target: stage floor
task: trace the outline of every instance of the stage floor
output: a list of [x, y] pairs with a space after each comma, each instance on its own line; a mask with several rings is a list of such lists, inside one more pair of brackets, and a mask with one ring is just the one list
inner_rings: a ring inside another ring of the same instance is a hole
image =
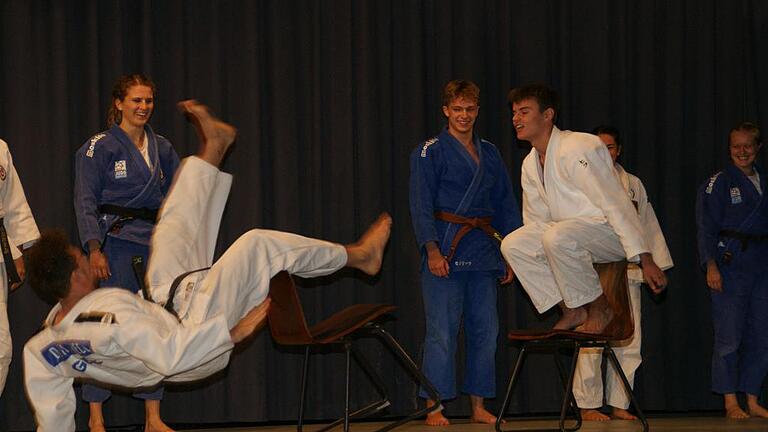
[[[729, 420], [721, 417], [685, 417], [683, 418], [657, 418], [649, 419], [650, 431], [657, 432], [688, 431], [693, 432], [726, 431], [731, 432], [754, 431], [763, 431], [768, 432], [768, 419]], [[427, 427], [420, 421], [412, 422], [395, 429], [395, 431], [408, 432], [465, 431], [469, 432], [494, 431], [493, 425], [486, 425], [470, 424], [467, 420], [454, 419], [452, 425], [447, 427]], [[585, 422], [579, 431], [606, 431], [619, 432], [642, 431], [640, 422], [615, 420], [607, 422]], [[296, 425], [285, 425], [281, 426], [271, 426], [201, 429], [178, 429], [190, 432], [285, 432], [296, 431]], [[557, 420], [531, 420], [525, 419], [508, 422], [505, 426], [505, 430], [522, 431], [531, 431], [543, 428], [557, 428]], [[349, 431], [360, 432], [372, 432], [386, 423], [375, 422], [352, 423]], [[309, 425], [304, 427], [304, 431], [311, 432], [320, 429], [323, 425]], [[333, 431], [342, 431], [341, 426]]]

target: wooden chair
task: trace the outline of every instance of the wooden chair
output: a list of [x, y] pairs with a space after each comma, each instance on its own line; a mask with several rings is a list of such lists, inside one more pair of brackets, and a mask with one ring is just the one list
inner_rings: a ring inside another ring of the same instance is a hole
[[[603, 356], [608, 358], [610, 364], [617, 372], [643, 426], [644, 431], [648, 432], [648, 423], [633, 394], [632, 389], [619, 363], [611, 346], [611, 342], [622, 341], [633, 336], [634, 326], [630, 304], [626, 271], [627, 261], [603, 263], [593, 265], [599, 275], [603, 291], [614, 313], [614, 317], [602, 334], [593, 334], [567, 330], [542, 329], [522, 330], [513, 330], [508, 333], [508, 340], [522, 342], [522, 348], [513, 369], [504, 399], [497, 418], [496, 431], [504, 431], [501, 427], [503, 417], [510, 403], [512, 391], [528, 351], [541, 351], [552, 352], [564, 387], [564, 396], [561, 409], [558, 429], [549, 429], [555, 431], [574, 431], [579, 429], [582, 423], [579, 410], [572, 392], [573, 380], [580, 349], [596, 347], [603, 348]], [[559, 353], [564, 349], [571, 350], [573, 354], [568, 375], [565, 375]], [[565, 426], [567, 412], [569, 405], [574, 412], [575, 423], [570, 429]]]
[[[390, 402], [386, 394], [384, 382], [355, 346], [356, 340], [361, 337], [378, 336], [384, 344], [397, 358], [406, 371], [422, 386], [437, 403], [432, 407], [421, 409], [376, 431], [387, 431], [438, 408], [440, 404], [437, 392], [403, 348], [398, 343], [376, 320], [384, 315], [395, 311], [395, 306], [383, 304], [358, 304], [351, 306], [312, 326], [308, 327], [296, 288], [290, 275], [286, 272], [281, 272], [271, 279], [270, 290], [271, 305], [267, 316], [272, 336], [277, 343], [282, 345], [305, 346], [305, 353], [301, 383], [297, 431], [302, 430], [310, 351], [313, 346], [334, 345], [342, 345], [346, 355], [345, 386], [345, 415], [317, 432], [326, 431], [343, 423], [345, 432], [349, 430], [349, 420], [373, 414], [389, 406]], [[370, 379], [381, 399], [351, 413], [349, 404], [351, 357], [355, 357], [358, 363]]]

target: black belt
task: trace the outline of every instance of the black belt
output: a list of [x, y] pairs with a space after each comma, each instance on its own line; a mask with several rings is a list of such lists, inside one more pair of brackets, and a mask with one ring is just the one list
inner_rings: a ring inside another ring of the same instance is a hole
[[123, 218], [144, 220], [154, 224], [157, 219], [158, 209], [142, 208], [134, 208], [126, 207], [110, 204], [103, 204], [98, 207], [99, 213], [114, 215]]
[[185, 277], [191, 274], [202, 271], [210, 269], [210, 267], [202, 268], [186, 272], [176, 277], [172, 283], [170, 287], [167, 300], [164, 306], [165, 309], [179, 319], [178, 315], [174, 308], [174, 297], [176, 293], [177, 289], [179, 285]]
[[736, 231], [732, 230], [722, 230], [719, 232], [719, 236], [724, 237], [735, 239], [741, 242], [741, 250], [745, 252], [750, 242], [768, 242], [768, 235], [764, 234], [750, 234]]
[[137, 219], [144, 220], [149, 222], [155, 224], [157, 219], [158, 209], [140, 208], [134, 208], [126, 207], [110, 204], [103, 204], [98, 207], [99, 213], [114, 215], [119, 217], [118, 220], [111, 224], [108, 228], [101, 242], [102, 249], [108, 238], [108, 234], [118, 232], [126, 222]]
[[4, 226], [4, 218], [0, 218], [0, 249], [3, 257], [7, 275], [7, 280], [9, 285], [22, 281], [17, 272], [8, 239], [6, 230]]

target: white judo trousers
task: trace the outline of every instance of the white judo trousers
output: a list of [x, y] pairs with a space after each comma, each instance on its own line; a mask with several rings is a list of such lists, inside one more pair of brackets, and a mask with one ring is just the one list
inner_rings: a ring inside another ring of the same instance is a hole
[[[671, 268], [674, 264], [659, 224], [642, 182], [635, 176], [626, 172], [621, 165], [615, 163], [615, 168], [623, 186], [630, 198], [635, 203], [644, 231], [644, 235], [650, 247], [654, 261], [663, 271]], [[641, 352], [642, 333], [641, 328], [641, 286], [644, 281], [642, 270], [636, 265], [630, 264], [627, 271], [628, 283], [634, 326], [634, 332], [631, 339], [614, 344], [613, 350], [631, 386], [633, 386], [635, 373], [642, 361]], [[603, 383], [601, 370], [602, 350], [595, 348], [581, 350], [575, 374], [573, 392], [579, 407], [587, 409], [598, 408], [603, 405]], [[606, 370], [605, 393], [606, 403], [611, 406], [624, 409], [629, 408], [630, 398], [624, 389], [616, 370], [609, 364]]]
[[592, 263], [611, 262], [625, 259], [626, 255], [618, 236], [608, 223], [602, 223], [586, 218], [576, 218], [555, 222], [535, 222], [527, 224], [506, 236], [501, 245], [501, 251], [540, 314], [563, 301], [567, 307], [574, 308], [590, 303], [602, 294], [602, 288]]
[[222, 172], [212, 165], [196, 157], [189, 157], [183, 161], [174, 184], [162, 207], [159, 220], [152, 237], [147, 275], [153, 300], [163, 302], [167, 299], [170, 286], [176, 277], [186, 272], [210, 266], [210, 270], [189, 275], [178, 287], [174, 300], [174, 306], [182, 322], [200, 322], [222, 313], [231, 328], [250, 310], [264, 301], [268, 294], [270, 279], [282, 270], [306, 278], [330, 274], [344, 267], [347, 261], [346, 249], [338, 244], [277, 231], [256, 229], [250, 230], [237, 239], [215, 263], [211, 265], [222, 215], [233, 177]]
[[[603, 407], [602, 352], [602, 348], [582, 348], [580, 352], [574, 377], [573, 393], [579, 408], [590, 409]], [[613, 350], [631, 386], [633, 386], [635, 373], [642, 362], [641, 351], [642, 332], [641, 327], [641, 299], [642, 281], [630, 279], [628, 287], [630, 296], [631, 308], [634, 325], [634, 331], [632, 337], [613, 346]], [[606, 404], [626, 410], [630, 404], [630, 399], [622, 384], [621, 379], [611, 363], [607, 363], [605, 382], [605, 396]]]

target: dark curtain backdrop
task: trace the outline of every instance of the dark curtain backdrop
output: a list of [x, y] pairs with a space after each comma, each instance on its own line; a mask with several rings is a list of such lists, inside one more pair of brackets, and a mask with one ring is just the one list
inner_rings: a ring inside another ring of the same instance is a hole
[[[182, 157], [196, 150], [194, 135], [173, 106], [176, 100], [192, 97], [205, 101], [241, 130], [235, 150], [223, 168], [236, 176], [219, 239], [219, 251], [250, 227], [267, 227], [341, 241], [353, 241], [381, 210], [389, 211], [396, 222], [381, 276], [368, 278], [352, 273], [301, 284], [307, 314], [312, 321], [355, 302], [389, 302], [399, 308], [389, 328], [418, 359], [424, 326], [418, 274], [419, 259], [410, 223], [407, 192], [409, 151], [441, 128], [440, 91], [446, 81], [460, 77], [476, 81], [483, 91], [477, 132], [499, 146], [519, 192], [519, 164], [529, 149], [514, 139], [505, 94], [511, 87], [533, 81], [547, 82], [561, 91], [560, 127], [582, 131], [607, 122], [620, 128], [624, 137], [623, 165], [644, 180], [676, 263], [667, 293], [657, 298], [643, 294], [643, 363], [635, 384], [642, 406], [651, 411], [718, 410], [721, 400], [709, 392], [711, 329], [709, 296], [696, 263], [694, 204], [696, 187], [725, 162], [728, 128], [744, 119], [768, 125], [767, 3], [753, 0], [639, 1], [409, 1], [1, 1], [0, 5], [0, 136], [8, 142], [40, 228], [61, 226], [77, 239], [72, 203], [73, 153], [86, 139], [103, 129], [111, 85], [118, 75], [139, 70], [152, 76], [157, 84], [154, 129], [169, 138]], [[226, 371], [208, 382], [169, 389], [162, 407], [166, 421], [178, 423], [283, 421], [295, 418], [301, 354], [275, 346], [266, 331], [239, 351]], [[25, 286], [8, 298], [15, 358], [0, 404], [0, 430], [30, 430], [34, 423], [23, 391], [21, 347], [39, 326], [48, 308]], [[308, 398], [310, 419], [330, 418], [341, 414], [343, 356], [331, 353], [313, 362]], [[516, 413], [555, 412], [561, 396], [550, 359], [530, 362], [511, 408]], [[366, 351], [389, 382], [395, 403], [387, 414], [400, 416], [417, 404], [415, 387], [376, 344], [366, 344]], [[499, 288], [501, 329], [550, 325], [555, 315], [537, 316], [517, 285]], [[116, 426], [143, 422], [142, 403], [117, 395], [105, 407], [107, 422]], [[517, 351], [499, 339], [497, 382], [501, 394]], [[463, 399], [447, 405], [449, 415], [468, 415], [468, 403]], [[363, 384], [354, 387], [355, 401], [369, 400], [373, 393]], [[85, 428], [86, 408], [78, 405], [78, 424]]]

